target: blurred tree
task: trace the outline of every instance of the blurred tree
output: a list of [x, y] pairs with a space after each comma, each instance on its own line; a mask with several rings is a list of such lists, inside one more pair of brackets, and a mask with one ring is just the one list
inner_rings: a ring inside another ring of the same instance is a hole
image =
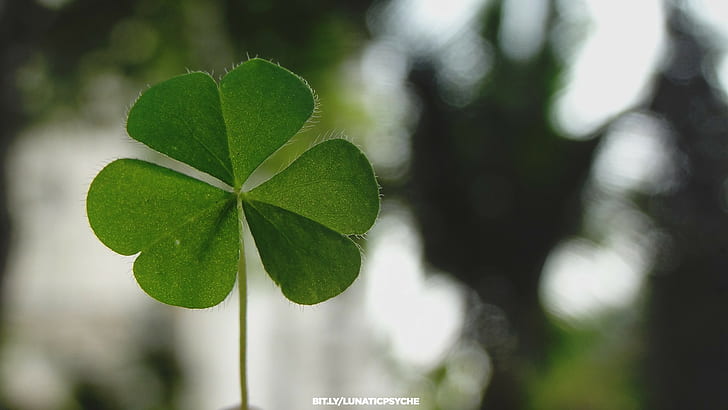
[[[17, 69], [26, 62], [41, 39], [45, 29], [50, 23], [51, 13], [34, 2], [0, 2], [0, 165], [0, 224], [0, 319], [3, 319], [3, 299], [4, 291], [3, 282], [12, 235], [7, 194], [7, 157], [11, 142], [28, 117], [22, 108], [20, 91], [17, 86]], [[3, 338], [2, 322], [0, 320], [0, 344]]]
[[[494, 373], [481, 407], [485, 409], [524, 409], [528, 376], [543, 359], [554, 352], [547, 321], [541, 309], [537, 293], [542, 265], [549, 251], [563, 236], [577, 232], [582, 211], [578, 195], [591, 164], [596, 138], [586, 143], [563, 140], [549, 125], [546, 111], [561, 69], [549, 44], [529, 62], [510, 61], [499, 48], [494, 47], [494, 66], [474, 101], [462, 107], [450, 107], [440, 95], [436, 72], [425, 63], [416, 67], [410, 77], [421, 103], [420, 124], [413, 136], [411, 176], [405, 188], [422, 230], [428, 260], [432, 265], [450, 272], [475, 289], [486, 307], [482, 309], [483, 330], [479, 337], [494, 359]], [[707, 78], [715, 64], [709, 51], [710, 36], [676, 6], [669, 19], [669, 40], [672, 46], [671, 58], [657, 78], [653, 95], [641, 109], [649, 109], [670, 126], [679, 160], [676, 188], [637, 199], [669, 238], [649, 279], [646, 323], [645, 392], [647, 409], [728, 409], [728, 392], [723, 384], [728, 366], [728, 326], [722, 318], [728, 309], [728, 276], [725, 269], [728, 255], [728, 225], [726, 191], [728, 172], [728, 105]], [[492, 45], [496, 45], [500, 8], [494, 7], [486, 15], [484, 38]], [[581, 389], [589, 389], [589, 383], [582, 381]]]
[[[549, 337], [546, 318], [538, 297], [540, 274], [546, 257], [560, 239], [577, 230], [581, 216], [580, 189], [589, 169], [597, 139], [579, 143], [565, 139], [554, 130], [549, 121], [549, 104], [557, 89], [561, 66], [549, 41], [532, 59], [515, 62], [496, 46], [502, 10], [499, 2], [485, 13], [483, 38], [493, 45], [493, 67], [474, 100], [463, 107], [448, 106], [439, 92], [435, 71], [424, 65], [417, 66], [410, 78], [421, 104], [420, 122], [412, 138], [412, 155], [410, 177], [405, 189], [422, 231], [427, 260], [433, 265], [450, 273], [474, 289], [485, 305], [480, 320], [479, 338], [494, 359], [494, 371], [482, 405], [483, 409], [521, 409], [526, 405], [525, 385], [529, 375], [546, 354]], [[549, 28], [556, 21], [549, 17]]]
[[669, 38], [672, 48], [671, 59], [659, 75], [654, 96], [649, 107], [670, 125], [674, 142], [681, 157], [676, 188], [647, 199], [646, 208], [669, 236], [669, 245], [663, 248], [659, 263], [650, 277], [648, 290], [646, 380], [648, 408], [657, 410], [684, 409], [728, 409], [728, 390], [725, 385], [728, 372], [728, 287], [728, 227], [726, 181], [728, 174], [728, 107], [725, 101], [706, 79], [706, 74], [714, 64], [708, 51], [708, 38], [700, 34], [698, 24], [678, 9], [674, 9], [669, 22]]

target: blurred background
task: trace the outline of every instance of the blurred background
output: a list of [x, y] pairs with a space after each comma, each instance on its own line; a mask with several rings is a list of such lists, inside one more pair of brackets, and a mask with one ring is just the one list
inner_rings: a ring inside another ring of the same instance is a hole
[[288, 2], [268, 0], [0, 0], [0, 409], [224, 409], [238, 404], [237, 301], [234, 295], [215, 308], [197, 312], [155, 303], [138, 288], [131, 273], [133, 259], [114, 254], [93, 237], [84, 213], [87, 185], [104, 165], [119, 157], [134, 157], [172, 164], [125, 136], [124, 121], [128, 108], [145, 87], [189, 70], [204, 70], [218, 77], [250, 55], [271, 59], [306, 78], [320, 96], [320, 120], [268, 163], [275, 170], [318, 139], [345, 135], [363, 148], [373, 162], [384, 192], [381, 218], [364, 242], [366, 261], [359, 279], [339, 298], [307, 308], [289, 303], [262, 270], [254, 249], [249, 249], [249, 379], [251, 403], [263, 410], [311, 408], [311, 397], [421, 397], [420, 409], [610, 409], [728, 409], [728, 137], [728, 8], [724, 0], [377, 0]]

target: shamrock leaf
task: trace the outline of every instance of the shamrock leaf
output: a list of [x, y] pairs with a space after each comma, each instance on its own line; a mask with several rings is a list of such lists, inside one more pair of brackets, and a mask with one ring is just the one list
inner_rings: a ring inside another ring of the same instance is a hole
[[372, 226], [379, 210], [378, 188], [370, 163], [358, 148], [345, 140], [328, 140], [310, 148], [284, 170], [250, 191], [243, 192], [241, 187], [255, 169], [300, 130], [314, 110], [314, 96], [305, 82], [289, 71], [265, 60], [253, 59], [242, 64], [223, 77], [219, 85], [206, 73], [192, 73], [175, 77], [152, 87], [141, 96], [129, 112], [127, 130], [130, 136], [155, 150], [220, 180], [230, 189], [222, 189], [175, 171], [142, 160], [120, 159], [106, 166], [91, 183], [87, 198], [87, 213], [92, 230], [106, 246], [123, 255], [139, 254], [132, 269], [140, 287], [152, 297], [165, 303], [192, 308], [206, 308], [220, 303], [233, 289], [242, 249], [242, 224], [247, 221], [267, 272], [290, 300], [303, 304], [319, 303], [343, 292], [358, 276], [361, 262], [359, 248], [347, 235], [363, 234]]

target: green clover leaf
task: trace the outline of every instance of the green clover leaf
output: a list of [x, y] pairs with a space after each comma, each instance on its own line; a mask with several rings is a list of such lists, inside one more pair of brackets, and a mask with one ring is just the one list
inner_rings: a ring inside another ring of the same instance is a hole
[[358, 276], [361, 262], [360, 249], [348, 236], [364, 234], [373, 224], [379, 212], [379, 191], [370, 162], [356, 146], [340, 139], [326, 141], [312, 147], [281, 172], [248, 192], [243, 192], [241, 187], [255, 169], [297, 133], [314, 112], [313, 92], [300, 77], [263, 59], [251, 59], [226, 74], [218, 84], [207, 74], [195, 72], [175, 77], [152, 87], [142, 94], [129, 112], [127, 130], [130, 136], [155, 150], [212, 176], [230, 187], [227, 191], [175, 171], [142, 160], [122, 159], [110, 163], [93, 180], [87, 196], [87, 214], [91, 227], [99, 239], [112, 250], [123, 255], [139, 254], [133, 268], [136, 280], [146, 293], [164, 303], [191, 308], [206, 308], [220, 303], [233, 289], [242, 249], [242, 225], [247, 221], [266, 271], [291, 301], [302, 304], [316, 304], [342, 293]]

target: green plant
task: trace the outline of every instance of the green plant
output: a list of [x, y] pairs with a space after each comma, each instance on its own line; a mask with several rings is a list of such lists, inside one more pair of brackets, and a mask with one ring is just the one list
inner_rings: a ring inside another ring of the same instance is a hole
[[251, 190], [243, 191], [242, 185], [256, 168], [300, 130], [313, 113], [315, 102], [311, 89], [298, 75], [262, 59], [251, 59], [229, 72], [217, 83], [206, 73], [194, 72], [169, 79], [146, 90], [129, 111], [127, 126], [128, 135], [153, 149], [218, 179], [226, 188], [222, 189], [170, 169], [137, 159], [119, 159], [109, 164], [94, 178], [87, 196], [87, 215], [93, 231], [106, 246], [123, 255], [139, 254], [132, 270], [141, 288], [152, 297], [167, 304], [191, 308], [206, 308], [220, 303], [233, 289], [237, 274], [240, 296], [241, 409], [247, 409], [245, 366], [246, 271], [243, 247], [243, 225], [247, 222], [267, 273], [291, 301], [301, 304], [317, 304], [341, 293], [358, 277], [361, 261], [360, 250], [348, 235], [363, 235], [373, 224], [379, 211], [379, 192], [371, 165], [362, 152], [351, 143], [337, 138], [314, 145], [285, 169]]

